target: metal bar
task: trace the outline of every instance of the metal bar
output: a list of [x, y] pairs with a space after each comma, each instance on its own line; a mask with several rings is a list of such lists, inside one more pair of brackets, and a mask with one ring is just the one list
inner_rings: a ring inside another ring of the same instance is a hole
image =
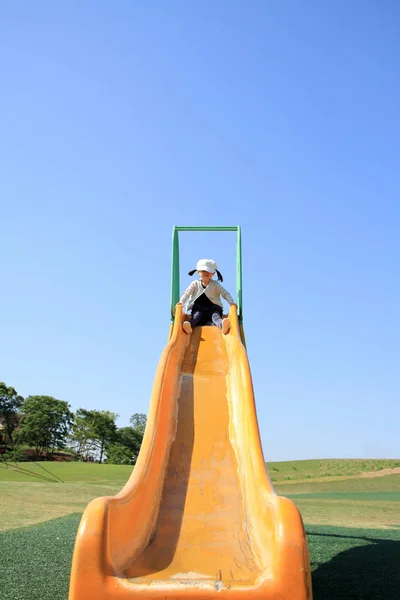
[[30, 471], [28, 469], [24, 469], [20, 467], [17, 465], [15, 466], [9, 463], [5, 462], [3, 466], [0, 462], [0, 469], [8, 469], [14, 472], [25, 474], [32, 476], [44, 481], [48, 481], [54, 483], [58, 483], [57, 480], [53, 479], [41, 474]]
[[241, 228], [237, 226], [237, 233], [236, 256], [236, 291], [239, 322], [242, 322], [243, 305], [242, 292], [242, 256], [241, 233]]
[[172, 269], [171, 292], [171, 318], [173, 322], [175, 314], [175, 307], [179, 300], [180, 296], [180, 277], [179, 254], [179, 240], [178, 233], [179, 229], [175, 226], [173, 229], [172, 248]]
[[48, 473], [54, 478], [58, 480], [62, 483], [64, 483], [64, 481], [56, 475], [47, 469], [39, 463], [36, 461], [35, 460], [35, 464], [41, 468], [46, 472]]
[[173, 228], [178, 231], [237, 231], [238, 227], [237, 226], [229, 227], [207, 227], [209, 226], [203, 227], [185, 227], [177, 226]]

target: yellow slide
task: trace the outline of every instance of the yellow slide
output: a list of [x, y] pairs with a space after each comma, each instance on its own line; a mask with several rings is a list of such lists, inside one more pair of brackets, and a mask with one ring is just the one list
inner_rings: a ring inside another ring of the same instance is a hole
[[231, 330], [225, 337], [218, 327], [196, 328], [190, 337], [181, 330], [182, 307], [178, 305], [170, 339], [161, 357], [155, 380], [146, 430], [138, 462], [126, 486], [115, 497], [95, 499], [86, 508], [78, 531], [73, 560], [69, 600], [125, 600], [139, 598], [145, 600], [224, 599], [312, 600], [308, 547], [300, 514], [292, 502], [276, 495], [266, 472], [260, 441], [250, 372], [246, 350], [243, 344], [235, 306], [230, 308]]

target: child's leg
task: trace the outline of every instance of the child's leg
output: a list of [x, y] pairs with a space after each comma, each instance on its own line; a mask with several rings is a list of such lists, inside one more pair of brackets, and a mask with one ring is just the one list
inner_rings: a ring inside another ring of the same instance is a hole
[[191, 317], [189, 321], [191, 325], [192, 328], [202, 324], [203, 317], [203, 313], [201, 311], [197, 310], [193, 310], [192, 313]]
[[221, 328], [223, 333], [225, 334], [229, 332], [230, 326], [230, 322], [229, 318], [222, 319], [222, 314], [219, 312], [215, 311], [212, 315], [212, 320], [214, 324]]
[[222, 328], [222, 317], [220, 312], [216, 311], [214, 311], [211, 316], [211, 319], [214, 324], [219, 327]]
[[197, 310], [192, 310], [192, 314], [190, 319], [185, 321], [182, 325], [183, 330], [188, 334], [191, 334], [192, 332], [193, 327], [200, 325], [203, 318], [201, 311]]

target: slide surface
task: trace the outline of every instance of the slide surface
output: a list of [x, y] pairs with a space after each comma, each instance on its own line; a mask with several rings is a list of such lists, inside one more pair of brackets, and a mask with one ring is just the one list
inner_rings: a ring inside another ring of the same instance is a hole
[[235, 306], [230, 309], [231, 332], [225, 337], [217, 327], [196, 328], [190, 337], [181, 331], [182, 310], [179, 305], [169, 342], [161, 357], [155, 380], [146, 430], [138, 462], [127, 484], [116, 497], [99, 498], [91, 502], [83, 515], [76, 540], [70, 584], [70, 600], [120, 600], [138, 597], [146, 599], [262, 598], [274, 600], [312, 600], [308, 551], [301, 516], [293, 503], [276, 495], [267, 475], [261, 448], [250, 372], [246, 351], [242, 342]]

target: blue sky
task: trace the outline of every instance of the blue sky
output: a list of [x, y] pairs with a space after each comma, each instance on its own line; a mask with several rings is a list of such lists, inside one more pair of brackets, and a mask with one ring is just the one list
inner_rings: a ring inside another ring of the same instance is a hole
[[[175, 225], [242, 225], [243, 237], [245, 327], [265, 458], [271, 460], [335, 457], [399, 457], [400, 327], [399, 293], [400, 161], [399, 5], [395, 2], [360, 1], [327, 3], [290, 1], [152, 2], [39, 2], [4, 3], [0, 10], [1, 135], [0, 154], [0, 189], [1, 217], [0, 262], [2, 271], [0, 378], [23, 394], [44, 394], [67, 400], [72, 406], [115, 410], [122, 427], [133, 412], [146, 412], [158, 359], [167, 339], [169, 320], [171, 226]], [[181, 236], [182, 287], [191, 281], [186, 273], [203, 255], [218, 260], [228, 289], [235, 291], [234, 234], [187, 234]]]

